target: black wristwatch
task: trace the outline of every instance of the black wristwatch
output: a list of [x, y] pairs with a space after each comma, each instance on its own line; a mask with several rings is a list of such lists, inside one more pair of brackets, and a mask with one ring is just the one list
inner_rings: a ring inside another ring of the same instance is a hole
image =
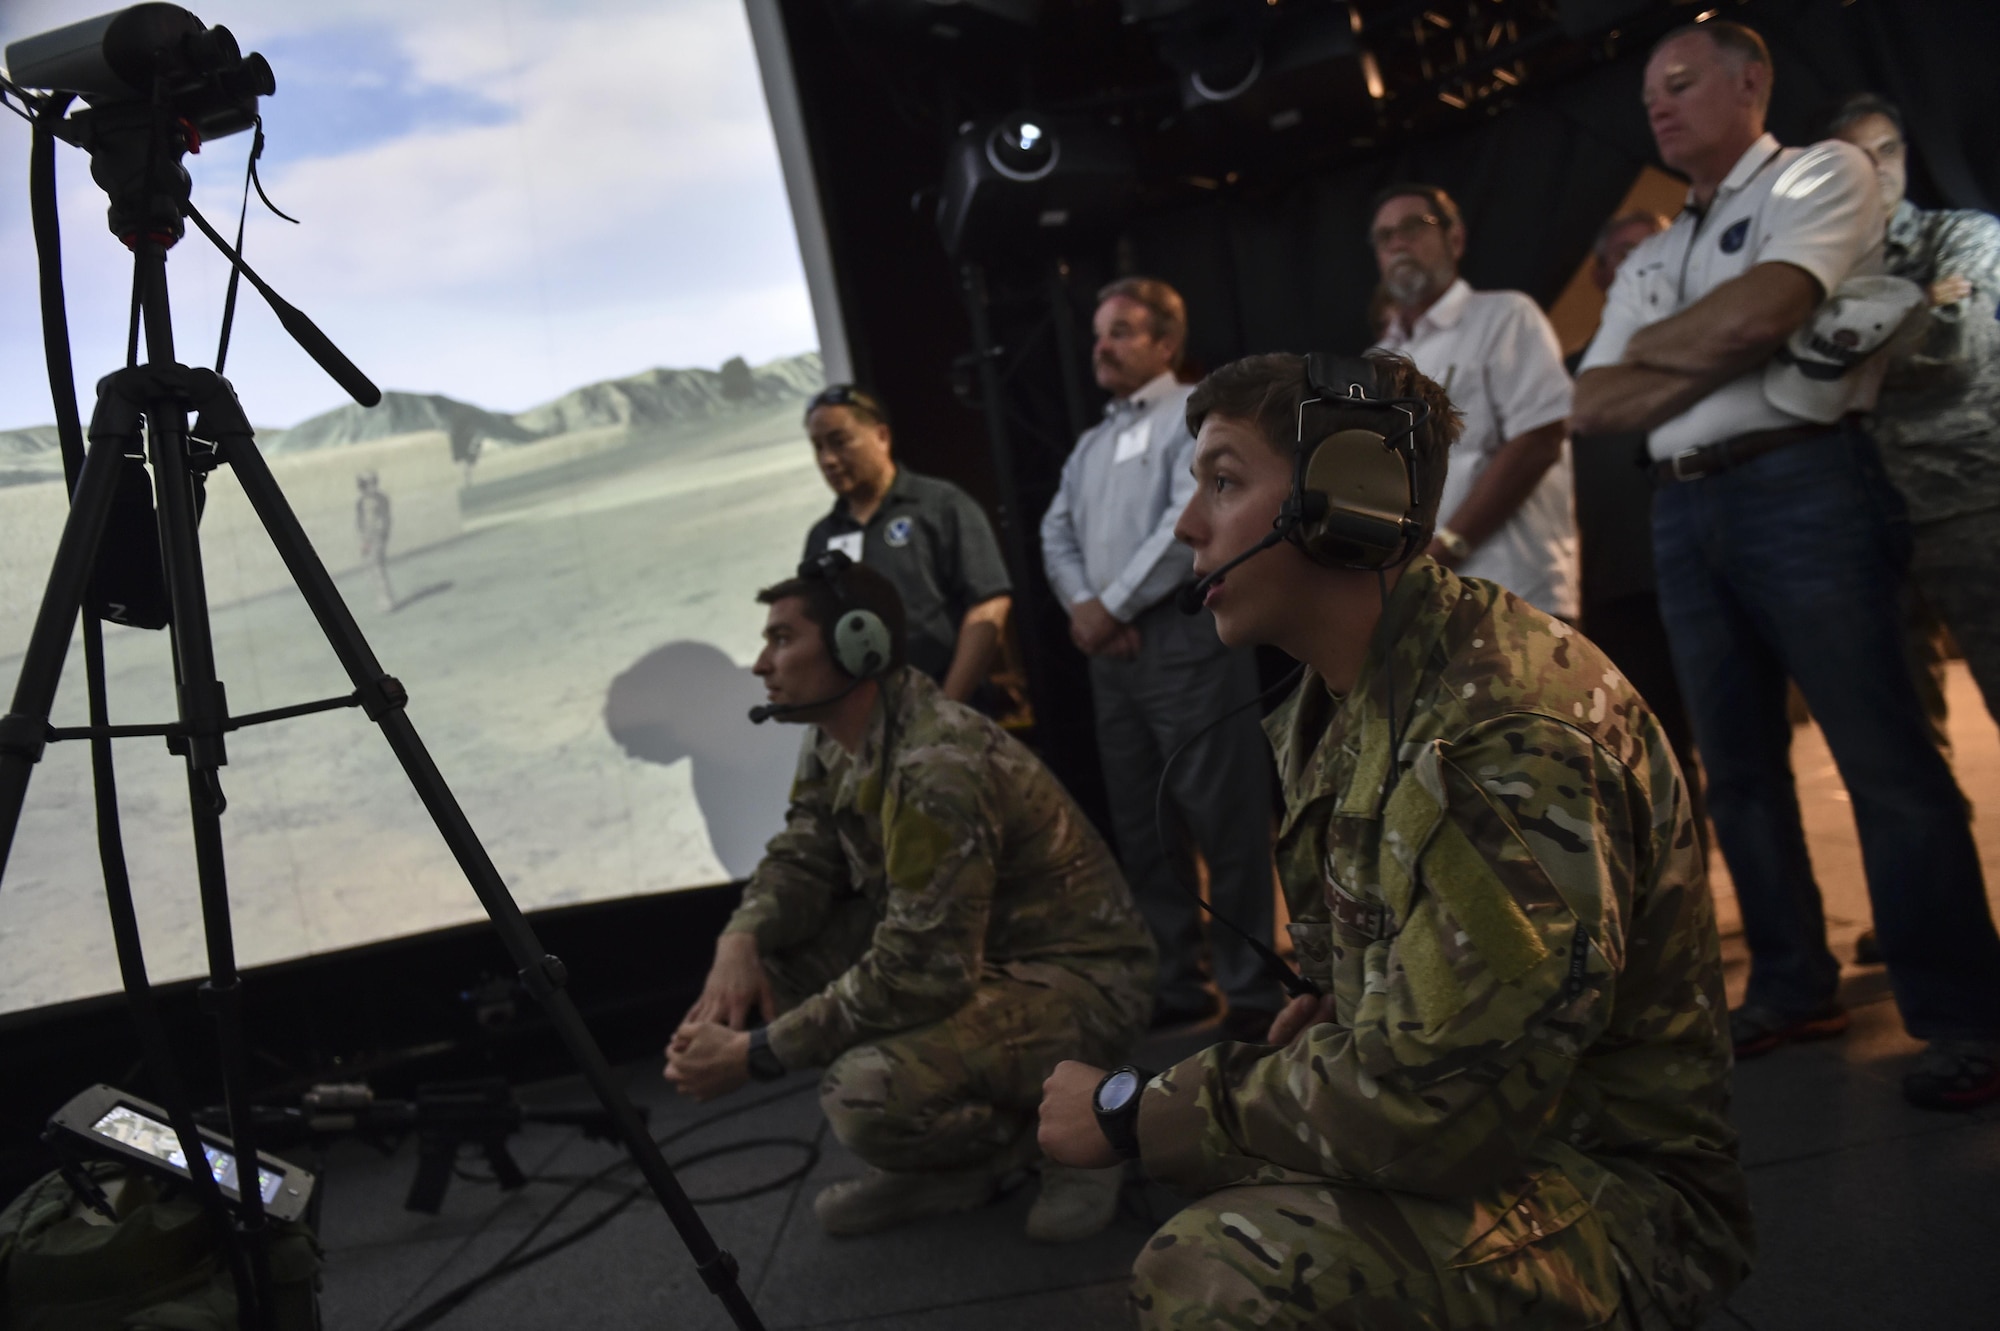
[[750, 1032], [747, 1061], [749, 1074], [753, 1080], [764, 1082], [776, 1080], [786, 1075], [787, 1070], [769, 1045], [768, 1026]]
[[1112, 1147], [1124, 1160], [1138, 1159], [1140, 1151], [1137, 1129], [1139, 1108], [1144, 1088], [1152, 1078], [1153, 1073], [1129, 1064], [1111, 1071], [1100, 1081], [1093, 1095], [1093, 1108], [1101, 1130]]

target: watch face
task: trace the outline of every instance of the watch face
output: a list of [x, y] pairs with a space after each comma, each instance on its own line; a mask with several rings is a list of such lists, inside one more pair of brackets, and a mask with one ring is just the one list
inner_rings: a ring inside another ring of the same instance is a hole
[[1097, 1108], [1104, 1113], [1115, 1113], [1124, 1108], [1140, 1088], [1141, 1082], [1137, 1075], [1129, 1070], [1119, 1070], [1106, 1079], [1099, 1089], [1097, 1097]]

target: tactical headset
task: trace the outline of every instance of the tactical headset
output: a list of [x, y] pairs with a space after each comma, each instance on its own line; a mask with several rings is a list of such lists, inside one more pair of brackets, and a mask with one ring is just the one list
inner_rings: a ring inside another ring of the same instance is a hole
[[[1376, 572], [1387, 604], [1387, 570], [1408, 559], [1429, 535], [1417, 516], [1426, 496], [1415, 444], [1416, 430], [1428, 420], [1430, 407], [1419, 398], [1383, 398], [1381, 366], [1367, 358], [1314, 353], [1305, 358], [1309, 396], [1299, 407], [1292, 486], [1269, 536], [1180, 592], [1179, 604], [1184, 614], [1199, 611], [1208, 590], [1229, 571], [1282, 540], [1289, 540], [1311, 560], [1324, 566]], [[1199, 906], [1255, 950], [1289, 996], [1322, 995], [1318, 985], [1285, 962], [1268, 945], [1221, 914], [1188, 882], [1180, 881]], [[1168, 756], [1155, 793], [1155, 823], [1162, 844], [1167, 844], [1165, 812], [1168, 774], [1189, 746], [1234, 714], [1295, 685], [1304, 672], [1304, 664], [1269, 690], [1213, 719]], [[1392, 754], [1399, 754], [1393, 675], [1387, 674]], [[1393, 762], [1382, 796], [1384, 802], [1400, 771]]]
[[796, 573], [800, 579], [822, 581], [831, 589], [839, 609], [831, 623], [821, 625], [822, 638], [837, 666], [852, 679], [862, 680], [879, 676], [889, 668], [894, 658], [892, 634], [878, 613], [852, 603], [846, 591], [846, 575], [855, 562], [841, 550], [828, 550], [802, 561]]
[[851, 603], [845, 585], [846, 575], [855, 562], [840, 550], [827, 550], [800, 563], [796, 575], [799, 579], [824, 582], [833, 593], [838, 609], [830, 622], [820, 624], [821, 637], [833, 662], [852, 682], [831, 696], [800, 703], [760, 705], [749, 710], [749, 720], [759, 725], [770, 719], [819, 708], [844, 699], [865, 681], [885, 674], [894, 665], [894, 637], [877, 612]]
[[1428, 419], [1429, 407], [1418, 398], [1388, 398], [1382, 394], [1380, 366], [1363, 357], [1313, 353], [1306, 358], [1307, 383], [1313, 395], [1299, 405], [1293, 486], [1278, 521], [1287, 538], [1317, 564], [1366, 571], [1384, 570], [1408, 560], [1428, 534], [1416, 517], [1425, 494], [1415, 444], [1416, 429]]
[[1298, 410], [1292, 487], [1267, 537], [1181, 591], [1177, 602], [1184, 614], [1198, 613], [1209, 590], [1231, 570], [1282, 540], [1289, 540], [1317, 564], [1379, 573], [1408, 559], [1429, 534], [1417, 518], [1425, 493], [1415, 446], [1416, 431], [1429, 417], [1429, 407], [1419, 398], [1383, 398], [1379, 366], [1363, 357], [1313, 353], [1305, 357], [1309, 395]]

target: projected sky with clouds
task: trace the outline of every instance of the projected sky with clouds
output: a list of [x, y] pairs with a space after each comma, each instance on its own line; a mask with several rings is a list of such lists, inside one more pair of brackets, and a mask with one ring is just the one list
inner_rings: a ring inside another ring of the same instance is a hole
[[[261, 171], [274, 202], [304, 222], [295, 228], [253, 205], [246, 256], [384, 387], [445, 394], [497, 410], [516, 411], [588, 382], [657, 366], [708, 365], [738, 353], [754, 363], [811, 349], [817, 341], [741, 0], [437, 0], [416, 6], [387, 0], [213, 0], [191, 8], [271, 60], [279, 90], [264, 105], [269, 144]], [[66, 264], [78, 375], [84, 384], [121, 361], [129, 260], [103, 226], [103, 202], [80, 152], [64, 148], [60, 160]], [[228, 366], [255, 423], [287, 427], [342, 400], [251, 295], [244, 304]], [[182, 359], [211, 360], [227, 269], [192, 229], [170, 262]], [[27, 127], [9, 116], [0, 132], [0, 291], [33, 293], [33, 254], [26, 202]], [[29, 317], [0, 324], [0, 429], [50, 421], [38, 328]], [[190, 160], [198, 208], [232, 232], [250, 134], [221, 139]], [[0, 42], [44, 31], [112, 9], [101, 0], [15, 0], [0, 11]]]
[[[720, 883], [746, 875], [781, 819], [800, 734], [744, 719], [764, 693], [749, 671], [764, 617], [754, 592], [792, 572], [805, 532], [830, 502], [803, 436], [802, 404], [821, 384], [815, 325], [742, 0], [204, 0], [194, 11], [269, 58], [276, 75], [262, 177], [295, 227], [252, 205], [247, 257], [387, 391], [448, 396], [486, 410], [433, 415], [407, 397], [265, 442], [284, 493], [384, 665], [410, 688], [409, 714], [518, 901], [529, 910]], [[252, 966], [475, 921], [481, 910], [381, 739], [356, 712], [325, 712], [229, 736], [224, 829], [238, 960]], [[36, 768], [0, 891], [0, 1014], [115, 989], [96, 854], [88, 751], [59, 743]], [[66, 511], [64, 484], [39, 436], [11, 432], [53, 420], [38, 328], [24, 124], [0, 120], [0, 446], [0, 558], [0, 687], [11, 688]], [[349, 687], [227, 467], [210, 477], [200, 535], [219, 670], [236, 715], [342, 694]], [[117, 742], [121, 825], [150, 966], [159, 981], [203, 973], [204, 943], [180, 763], [155, 739]], [[59, 149], [68, 304], [85, 419], [93, 381], [122, 363], [130, 268], [80, 151]], [[255, 425], [287, 429], [342, 404], [342, 396], [247, 289], [226, 368]], [[113, 628], [104, 644], [114, 720], [164, 720], [175, 708], [167, 635]], [[221, 259], [192, 228], [169, 262], [180, 360], [211, 364], [227, 272]], [[217, 140], [189, 162], [202, 212], [233, 232], [250, 134]], [[0, 43], [101, 13], [101, 0], [6, 0]], [[72, 651], [55, 706], [58, 726], [84, 721], [81, 651]], [[758, 368], [749, 376], [716, 373], [736, 355]], [[356, 496], [387, 496], [392, 522]]]

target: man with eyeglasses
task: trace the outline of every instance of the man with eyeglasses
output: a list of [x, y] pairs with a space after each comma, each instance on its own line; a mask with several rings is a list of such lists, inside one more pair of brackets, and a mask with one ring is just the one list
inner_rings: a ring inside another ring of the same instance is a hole
[[1377, 345], [1412, 358], [1422, 373], [1441, 386], [1466, 419], [1455, 447], [1440, 509], [1442, 517], [1428, 554], [1460, 574], [1494, 581], [1545, 612], [1573, 621], [1579, 613], [1579, 569], [1568, 440], [1572, 387], [1552, 325], [1531, 298], [1517, 291], [1475, 291], [1458, 275], [1467, 237], [1457, 204], [1442, 188], [1423, 183], [1398, 183], [1377, 194], [1371, 236], [1386, 298], [1387, 325]]
[[805, 419], [817, 466], [836, 498], [832, 510], [809, 531], [803, 554], [809, 559], [832, 548], [883, 573], [897, 589], [907, 615], [909, 663], [939, 684], [946, 698], [995, 712], [1000, 700], [986, 685], [1011, 605], [1011, 581], [991, 524], [976, 500], [951, 482], [915, 473], [894, 461], [889, 414], [876, 396], [850, 384], [831, 385], [808, 402]]

